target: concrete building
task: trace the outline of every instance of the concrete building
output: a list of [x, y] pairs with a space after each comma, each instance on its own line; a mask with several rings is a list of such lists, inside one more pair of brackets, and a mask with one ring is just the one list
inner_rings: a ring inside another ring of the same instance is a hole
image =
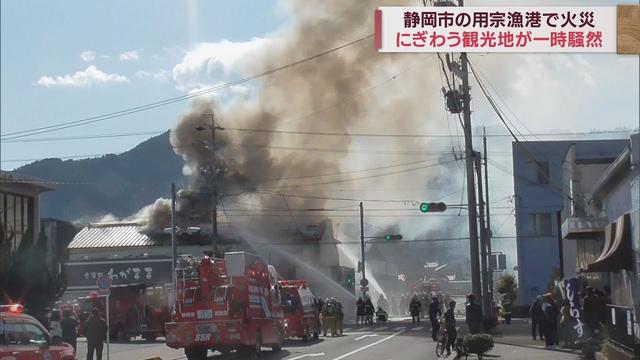
[[576, 250], [570, 248], [561, 256], [561, 211], [564, 206], [563, 169], [562, 165], [570, 145], [574, 144], [576, 162], [581, 162], [586, 159], [607, 163], [611, 163], [628, 144], [629, 140], [587, 140], [583, 141], [538, 141], [516, 142], [512, 143], [515, 204], [516, 236], [518, 263], [518, 303], [530, 303], [539, 294], [547, 291], [552, 278], [562, 275], [564, 268], [561, 258], [576, 257]]
[[40, 228], [40, 193], [54, 190], [54, 187], [49, 183], [12, 172], [0, 170], [0, 228], [2, 232], [4, 241], [11, 241], [11, 248], [13, 252], [17, 251], [23, 243], [29, 245], [34, 244], [38, 236]]
[[571, 264], [576, 270], [571, 273], [565, 271], [565, 279], [577, 278], [582, 288], [588, 285], [600, 290], [610, 288], [610, 300], [612, 304], [607, 311], [610, 339], [608, 353], [611, 359], [630, 359], [640, 355], [640, 328], [638, 320], [640, 313], [640, 134], [633, 134], [628, 146], [622, 149], [617, 157], [610, 164], [588, 167], [575, 162], [573, 148], [569, 149], [565, 162], [565, 181], [567, 194], [562, 226], [563, 244], [577, 243], [577, 257]]

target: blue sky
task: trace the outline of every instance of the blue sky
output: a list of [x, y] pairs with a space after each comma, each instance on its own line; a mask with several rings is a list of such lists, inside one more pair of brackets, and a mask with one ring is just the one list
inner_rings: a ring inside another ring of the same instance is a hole
[[[171, 1], [163, 0], [141, 1], [46, 1], [1, 1], [1, 74], [1, 131], [5, 133], [70, 121], [184, 94], [172, 79], [172, 70], [188, 51], [202, 43], [223, 41], [242, 42], [272, 32], [284, 22], [274, 1]], [[2, 143], [2, 160], [66, 156], [124, 151], [143, 140], [144, 136], [95, 141], [81, 140], [40, 143]], [[170, 128], [187, 105], [180, 103], [106, 122], [40, 135], [49, 137], [158, 130]], [[2, 169], [11, 169], [23, 162], [2, 162]], [[61, 76], [66, 85], [59, 85], [56, 76]], [[87, 72], [85, 76], [72, 77], [77, 72]]]

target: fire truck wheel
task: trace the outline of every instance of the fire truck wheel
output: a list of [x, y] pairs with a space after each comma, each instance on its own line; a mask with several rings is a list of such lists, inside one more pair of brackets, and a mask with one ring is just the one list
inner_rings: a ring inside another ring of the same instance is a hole
[[319, 338], [320, 332], [320, 331], [316, 329], [313, 333], [313, 338], [317, 340]]
[[185, 348], [185, 354], [187, 358], [187, 360], [206, 360], [207, 358], [207, 348], [197, 347], [191, 347], [189, 348]]

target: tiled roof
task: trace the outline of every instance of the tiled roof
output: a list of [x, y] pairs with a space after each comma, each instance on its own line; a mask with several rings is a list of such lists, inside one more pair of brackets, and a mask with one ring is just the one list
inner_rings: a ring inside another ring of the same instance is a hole
[[104, 223], [100, 224], [91, 224], [81, 230], [73, 239], [67, 248], [71, 249], [92, 248], [108, 248], [131, 247], [158, 246], [161, 243], [156, 239], [154, 239], [141, 232], [143, 225], [136, 223]]

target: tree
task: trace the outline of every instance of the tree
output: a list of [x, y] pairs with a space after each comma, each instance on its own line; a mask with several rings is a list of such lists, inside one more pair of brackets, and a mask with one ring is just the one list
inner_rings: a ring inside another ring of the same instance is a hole
[[17, 302], [23, 304], [30, 314], [37, 318], [42, 318], [47, 307], [51, 307], [66, 289], [64, 274], [59, 275], [48, 267], [45, 260], [47, 255], [46, 242], [46, 236], [42, 228], [38, 240], [33, 246], [21, 247], [12, 255], [10, 246], [5, 246], [7, 241], [0, 241], [0, 259], [10, 259], [6, 262], [3, 261], [0, 270], [0, 291], [2, 295], [1, 301], [6, 303]]
[[517, 284], [516, 280], [514, 276], [509, 274], [501, 276], [498, 280], [496, 284], [496, 289], [499, 294], [507, 294], [514, 303], [517, 296]]

